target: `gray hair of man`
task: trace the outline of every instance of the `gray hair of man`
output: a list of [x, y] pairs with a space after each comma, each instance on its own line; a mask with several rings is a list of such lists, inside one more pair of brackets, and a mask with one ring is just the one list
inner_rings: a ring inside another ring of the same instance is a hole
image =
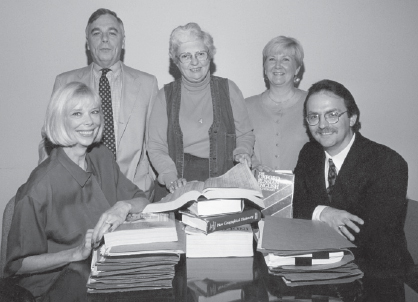
[[200, 26], [196, 23], [191, 22], [183, 26], [179, 26], [173, 30], [170, 36], [169, 47], [169, 53], [170, 57], [176, 65], [179, 61], [178, 56], [178, 49], [181, 44], [187, 42], [192, 42], [197, 40], [201, 40], [205, 45], [207, 47], [209, 59], [212, 59], [216, 53], [216, 49], [213, 43], [213, 39], [211, 35], [206, 32], [201, 30]]
[[269, 41], [264, 48], [262, 53], [263, 55], [263, 66], [269, 56], [284, 52], [286, 54], [293, 56], [298, 66], [298, 68], [302, 66], [304, 57], [304, 51], [302, 46], [299, 41], [291, 37], [282, 36], [278, 36]]
[[93, 13], [88, 20], [88, 21], [85, 32], [86, 32], [86, 36], [88, 36], [88, 29], [90, 24], [91, 24], [99, 18], [100, 16], [109, 14], [116, 18], [116, 19], [121, 26], [123, 31], [123, 37], [124, 35], [124, 26], [122, 21], [117, 15], [115, 12], [108, 9], [102, 8], [101, 8], [93, 12]]
[[97, 135], [93, 143], [102, 141], [101, 140], [104, 124], [101, 109], [101, 99], [93, 90], [83, 83], [79, 82], [71, 82], [66, 85], [61, 87], [53, 93], [47, 108], [46, 115], [44, 121], [44, 128], [48, 139], [55, 145], [66, 147], [70, 147], [76, 144], [76, 139], [69, 134], [67, 130], [66, 123], [67, 117], [71, 108], [73, 108], [77, 105], [93, 101], [93, 104], [99, 108], [101, 117], [101, 124]]

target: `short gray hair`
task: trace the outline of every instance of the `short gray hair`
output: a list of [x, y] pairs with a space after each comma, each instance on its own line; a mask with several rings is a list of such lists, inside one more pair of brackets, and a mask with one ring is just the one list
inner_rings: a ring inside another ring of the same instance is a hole
[[179, 46], [183, 43], [191, 41], [201, 40], [205, 45], [208, 49], [209, 59], [212, 59], [216, 53], [216, 49], [213, 43], [213, 39], [211, 35], [206, 32], [201, 30], [200, 26], [196, 23], [191, 22], [183, 26], [179, 26], [173, 30], [170, 36], [169, 47], [169, 54], [174, 63], [178, 63], [177, 53]]
[[290, 55], [294, 57], [299, 69], [303, 65], [304, 53], [303, 48], [299, 41], [293, 38], [284, 36], [278, 36], [269, 41], [266, 45], [263, 50], [263, 67], [265, 63], [267, 58], [267, 57], [273, 54], [276, 54], [279, 50], [283, 50], [288, 51]]
[[93, 12], [93, 13], [90, 17], [87, 24], [85, 31], [86, 32], [86, 36], [88, 36], [88, 29], [90, 25], [100, 17], [104, 15], [111, 15], [116, 18], [116, 19], [120, 25], [123, 31], [122, 35], [124, 36], [124, 26], [123, 21], [119, 18], [115, 12], [108, 9], [102, 8], [101, 8]]
[[[93, 100], [94, 104], [101, 108], [101, 100], [99, 96], [85, 84], [78, 82], [71, 82], [60, 88], [54, 92], [48, 105], [44, 122], [44, 128], [48, 139], [55, 145], [66, 147], [72, 146], [77, 143], [74, 138], [68, 133], [65, 124], [70, 107], [71, 108], [77, 104], [84, 102], [88, 100]], [[101, 112], [101, 124], [97, 135], [94, 142], [100, 142], [104, 125], [102, 114]]]

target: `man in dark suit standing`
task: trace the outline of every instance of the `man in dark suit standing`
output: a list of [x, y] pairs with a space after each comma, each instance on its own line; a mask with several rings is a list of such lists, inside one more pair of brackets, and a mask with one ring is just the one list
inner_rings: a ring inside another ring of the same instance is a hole
[[[146, 153], [146, 129], [154, 98], [158, 90], [157, 80], [153, 75], [128, 67], [121, 62], [121, 55], [125, 42], [125, 34], [122, 20], [113, 11], [101, 8], [94, 12], [89, 18], [86, 29], [86, 35], [87, 47], [90, 52], [93, 61], [89, 66], [66, 72], [57, 76], [54, 84], [53, 93], [61, 87], [70, 82], [76, 81], [84, 83], [98, 93], [102, 99], [102, 106], [105, 126], [103, 143], [114, 153], [117, 162], [123, 174], [146, 193], [148, 199], [152, 200], [155, 175], [150, 166]], [[41, 141], [39, 152], [41, 161], [49, 154], [48, 143]]]
[[313, 85], [309, 90], [304, 106], [305, 124], [312, 139], [301, 150], [295, 171], [294, 217], [323, 221], [357, 245], [354, 251], [357, 260], [365, 262], [374, 266], [389, 268], [403, 268], [412, 262], [407, 246], [403, 228], [407, 209], [406, 199], [408, 176], [408, 165], [401, 156], [390, 148], [367, 139], [360, 134], [360, 112], [351, 93], [342, 84], [329, 80], [323, 80]]

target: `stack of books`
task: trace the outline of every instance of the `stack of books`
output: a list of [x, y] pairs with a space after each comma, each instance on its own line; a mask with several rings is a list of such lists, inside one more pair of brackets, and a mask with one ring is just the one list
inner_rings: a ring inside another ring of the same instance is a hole
[[[263, 195], [254, 176], [246, 164], [237, 164], [223, 175], [218, 177], [210, 178], [203, 182], [199, 181], [190, 181], [184, 186], [169, 194], [160, 201], [146, 206], [144, 213], [151, 212], [155, 213], [181, 209], [182, 216], [181, 220], [187, 226], [186, 231], [187, 257], [233, 257], [252, 256], [252, 232], [250, 224], [259, 221], [261, 217], [260, 210], [264, 208]], [[248, 207], [244, 209], [244, 199]]]
[[181, 221], [186, 225], [186, 255], [188, 258], [201, 257], [247, 257], [253, 255], [253, 233], [250, 223], [258, 222], [261, 218], [261, 212], [254, 208], [248, 208], [244, 209], [244, 202], [240, 199], [214, 199], [194, 202], [190, 207], [184, 210], [179, 210], [182, 215]]
[[295, 219], [268, 216], [264, 220], [259, 222], [259, 234], [257, 246], [257, 250], [263, 253], [269, 273], [283, 277], [284, 282], [289, 286], [320, 284], [347, 283], [363, 277], [363, 273], [358, 268], [354, 262], [354, 257], [348, 248], [355, 248], [355, 245], [323, 222], [309, 220]]
[[129, 221], [119, 226], [114, 232], [105, 234], [104, 244], [93, 253], [90, 277], [87, 284], [88, 292], [95, 293], [105, 293], [121, 291], [131, 291], [166, 288], [171, 288], [175, 272], [175, 265], [179, 262], [180, 254], [185, 253], [185, 236], [182, 225], [174, 220], [174, 214], [153, 214], [132, 216]]

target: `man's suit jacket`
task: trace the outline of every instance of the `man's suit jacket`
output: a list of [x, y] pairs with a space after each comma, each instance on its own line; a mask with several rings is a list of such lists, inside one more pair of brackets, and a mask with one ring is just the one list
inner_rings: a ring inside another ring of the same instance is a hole
[[356, 257], [371, 263], [389, 268], [398, 268], [410, 263], [412, 259], [407, 249], [404, 228], [407, 206], [406, 195], [407, 191], [408, 173], [407, 163], [399, 154], [387, 147], [373, 142], [357, 133], [353, 144], [338, 174], [333, 190], [331, 204], [328, 198], [325, 181], [325, 155], [323, 147], [318, 142], [308, 142], [301, 150], [295, 172], [294, 207], [294, 218], [312, 219], [313, 210], [319, 205], [324, 205], [343, 210], [358, 216], [364, 220], [364, 226], [359, 226], [360, 234], [353, 233], [357, 247], [354, 251]]
[[[122, 92], [119, 117], [118, 132], [115, 136], [117, 147], [116, 160], [123, 174], [147, 194], [150, 199], [153, 191], [155, 176], [150, 166], [146, 152], [146, 129], [155, 96], [158, 91], [157, 79], [154, 76], [129, 67], [122, 63]], [[81, 82], [90, 87], [94, 87], [93, 63], [83, 68], [66, 72], [57, 76], [54, 85], [53, 92], [70, 82], [76, 81]], [[40, 157], [43, 161], [44, 147], [41, 143]]]

